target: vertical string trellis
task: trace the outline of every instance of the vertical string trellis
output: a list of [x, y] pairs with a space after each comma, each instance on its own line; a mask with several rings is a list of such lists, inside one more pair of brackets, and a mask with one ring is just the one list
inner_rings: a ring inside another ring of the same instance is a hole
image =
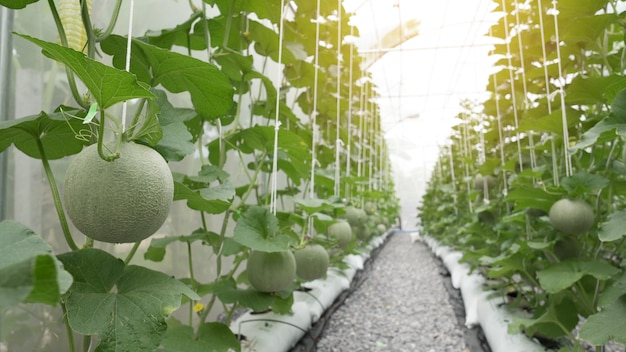
[[338, 197], [340, 194], [340, 178], [341, 162], [340, 164], [341, 142], [340, 134], [341, 120], [340, 118], [341, 114], [341, 68], [342, 70], [341, 61], [342, 30], [342, 0], [338, 0], [337, 7], [338, 17], [337, 44], [337, 77], [336, 82], [337, 86], [336, 109], [336, 136], [335, 165], [334, 188], [334, 195]]
[[[368, 94], [368, 90], [370, 85], [368, 81], [364, 81], [361, 90], [361, 99], [360, 108], [361, 112], [360, 116], [359, 127], [359, 154], [357, 162], [357, 177], [360, 179], [363, 175], [363, 162], [365, 155], [364, 140], [365, 136], [364, 135], [365, 123], [368, 113], [367, 108]], [[362, 194], [362, 184], [358, 182], [357, 187], [357, 193]]]
[[[273, 150], [272, 173], [270, 184], [270, 211], [276, 216], [277, 182], [278, 164], [278, 143], [280, 127], [280, 94], [276, 94], [275, 111], [274, 145]], [[278, 28], [279, 35], [278, 56], [278, 61], [276, 85], [277, 92], [279, 91], [282, 80], [282, 70], [281, 68], [282, 64], [283, 42], [283, 28], [285, 5], [285, 0], [281, 0], [279, 25]]]
[[320, 37], [319, 39], [320, 25], [320, 0], [317, 0], [316, 19], [316, 31], [314, 65], [313, 103], [311, 115], [312, 144], [311, 149], [312, 158], [311, 163], [310, 186], [309, 195], [310, 199], [315, 198], [315, 173], [317, 160], [316, 157], [316, 145], [317, 141], [316, 126], [318, 91], [318, 79], [319, 57], [319, 45]]
[[[129, 13], [128, 32], [126, 53], [125, 68], [126, 72], [130, 72], [132, 40], [133, 23], [134, 13], [134, 0], [130, 0], [129, 5]], [[121, 119], [122, 131], [123, 133], [126, 127], [127, 111], [127, 105], [129, 104], [125, 100], [122, 105]]]
[[[316, 156], [316, 145], [317, 141], [316, 126], [317, 107], [318, 97], [318, 78], [319, 56], [319, 43], [320, 23], [321, 19], [320, 12], [320, 0], [317, 0], [316, 9], [316, 31], [314, 65], [313, 101], [313, 105], [311, 113], [311, 129], [312, 133], [311, 152], [311, 168], [310, 181], [309, 198], [312, 199], [316, 198], [315, 189], [315, 174], [317, 161]], [[313, 234], [313, 222], [310, 217], [307, 225], [309, 234]]]
[[504, 23], [504, 33], [505, 37], [504, 40], [506, 45], [508, 66], [510, 83], [511, 89], [511, 100], [513, 112], [515, 133], [516, 140], [518, 152], [518, 159], [520, 171], [523, 171], [523, 163], [521, 143], [521, 139], [519, 131], [519, 127], [516, 97], [515, 82], [512, 64], [511, 51], [507, 15], [508, 15], [506, 3], [506, 0], [502, 0], [501, 2], [505, 16], [503, 17]]
[[[550, 100], [551, 93], [550, 86], [550, 80], [549, 76], [547, 59], [546, 40], [543, 18], [543, 9], [542, 0], [538, 0], [539, 16], [539, 22], [541, 41], [542, 55], [544, 75], [546, 91], [546, 99], [548, 114], [552, 114], [552, 106]], [[551, 138], [552, 165], [553, 173], [553, 184], [558, 187], [559, 183], [559, 174], [556, 151], [555, 139], [553, 133], [553, 138]]]
[[564, 87], [565, 83], [562, 70], [561, 58], [558, 17], [559, 12], [557, 8], [558, 0], [553, 0], [552, 3], [553, 7], [552, 10], [554, 18], [556, 47], [558, 71], [558, 78], [559, 84], [558, 86], [560, 99], [563, 130], [564, 149], [565, 157], [565, 170], [568, 177], [572, 175], [571, 155], [569, 152], [569, 137], [566, 108]]
[[[518, 45], [521, 73], [520, 71], [523, 93], [523, 108], [526, 109], [529, 107], [529, 100], [528, 89], [526, 79], [526, 69], [523, 43], [522, 36], [523, 31], [520, 19], [520, 5], [518, 0], [514, 0], [516, 25], [516, 34]], [[534, 170], [537, 166], [534, 139], [534, 133], [531, 129], [528, 133], [528, 138], [531, 169]], [[537, 182], [536, 181], [533, 177], [533, 182]]]
[[[498, 90], [498, 83], [495, 72], [492, 76], [494, 91], [494, 95], [496, 111], [496, 118], [498, 126], [499, 147], [500, 155], [500, 161], [503, 166], [506, 162], [504, 148], [505, 139], [504, 138], [502, 122], [500, 106]], [[505, 170], [503, 168], [502, 172], [503, 180], [503, 191], [504, 195], [508, 194], [508, 190], [507, 175]], [[490, 36], [494, 35], [490, 29]]]
[[[346, 175], [350, 176], [351, 170], [351, 147], [352, 139], [351, 141], [352, 127], [352, 105], [353, 83], [353, 63], [354, 46], [353, 42], [354, 32], [354, 28], [352, 25], [350, 28], [351, 32], [350, 33], [350, 45], [349, 68], [349, 76], [348, 99], [348, 115], [347, 132], [346, 155]], [[349, 184], [346, 184], [346, 198], [349, 199], [351, 194]]]
[[[461, 144], [460, 153], [464, 160], [471, 160], [471, 152], [469, 149], [469, 145], [467, 129], [467, 122], [465, 117], [465, 113], [461, 113], [460, 117], [462, 121], [461, 132]], [[470, 170], [468, 162], [463, 162], [464, 170], [464, 175], [467, 180], [468, 204], [468, 208], [470, 212], [473, 212], [473, 206], [469, 194], [471, 191]], [[450, 149], [451, 156], [452, 158], [452, 146]]]

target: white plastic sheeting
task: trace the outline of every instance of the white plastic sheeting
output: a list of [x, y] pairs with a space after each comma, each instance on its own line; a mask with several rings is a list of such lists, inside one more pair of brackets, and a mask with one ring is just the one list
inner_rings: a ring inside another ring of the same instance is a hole
[[466, 316], [465, 325], [469, 328], [480, 325], [493, 352], [545, 352], [547, 349], [523, 334], [508, 334], [508, 324], [514, 316], [505, 308], [502, 297], [496, 297], [491, 292], [484, 289], [485, 278], [479, 274], [471, 273], [468, 264], [458, 263], [462, 256], [462, 252], [454, 251], [449, 247], [441, 245], [431, 237], [412, 234], [413, 241], [422, 241], [430, 247], [434, 254], [440, 258], [450, 273], [453, 287], [460, 290], [463, 298]]
[[246, 339], [242, 344], [242, 352], [280, 352], [290, 350], [323, 314], [343, 291], [349, 288], [357, 271], [363, 269], [365, 261], [369, 258], [372, 250], [383, 244], [389, 232], [371, 240], [360, 255], [347, 255], [343, 260], [349, 267], [342, 270], [330, 267], [325, 278], [308, 282], [304, 285], [310, 290], [306, 292], [294, 291], [294, 303], [292, 307], [292, 314], [282, 315], [271, 312], [259, 314], [246, 313], [231, 323], [230, 328], [234, 333], [243, 335]]

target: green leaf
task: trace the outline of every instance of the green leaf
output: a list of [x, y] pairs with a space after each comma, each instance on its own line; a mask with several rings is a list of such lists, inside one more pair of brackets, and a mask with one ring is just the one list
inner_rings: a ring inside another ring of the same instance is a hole
[[618, 276], [614, 277], [607, 283], [606, 287], [599, 297], [598, 302], [598, 307], [605, 307], [611, 304], [616, 301], [620, 297], [626, 295], [626, 271], [622, 271]]
[[560, 198], [560, 196], [551, 194], [541, 188], [529, 187], [520, 187], [512, 190], [506, 195], [506, 199], [515, 203], [515, 207], [517, 210], [521, 210], [529, 208], [534, 209], [540, 209], [548, 212], [553, 203]]
[[66, 292], [72, 283], [72, 278], [69, 273], [64, 270], [61, 264], [52, 254], [52, 248], [40, 237], [23, 224], [10, 220], [0, 222], [0, 277], [0, 312], [21, 302], [42, 303], [52, 305], [57, 304], [62, 294]]
[[[189, 92], [193, 106], [198, 113], [207, 119], [214, 119], [226, 115], [234, 103], [233, 98], [234, 90], [227, 77], [214, 65], [195, 58], [165, 49], [137, 40], [133, 40], [131, 62], [131, 72], [137, 74], [138, 78], [154, 87], [161, 86], [173, 93]], [[102, 42], [102, 50], [108, 54], [113, 55], [115, 67], [124, 67], [126, 52], [126, 39], [120, 36], [113, 35]]]
[[139, 130], [138, 129], [130, 139], [129, 137], [129, 141], [138, 140], [142, 140], [146, 142], [149, 146], [154, 147], [159, 143], [163, 136], [163, 131], [161, 125], [157, 116], [158, 112], [158, 108], [154, 101], [148, 101], [148, 111], [144, 120], [144, 121]]
[[[254, 42], [254, 50], [260, 55], [269, 57], [276, 62], [278, 62], [279, 46], [279, 37], [277, 32], [256, 21], [250, 20], [248, 23], [250, 35], [250, 39]], [[282, 53], [282, 64], [289, 64], [294, 62], [295, 58], [292, 52], [286, 48], [283, 48]]]
[[254, 250], [269, 252], [274, 252], [287, 250], [292, 242], [292, 238], [280, 233], [279, 224], [278, 220], [268, 209], [258, 206], [250, 206], [239, 220], [238, 220], [234, 230], [234, 240], [243, 245]]
[[68, 108], [62, 111], [49, 114], [42, 112], [38, 115], [34, 115], [14, 120], [0, 121], [0, 153], [13, 144], [18, 149], [32, 158], [41, 159], [41, 154], [37, 141], [41, 142], [46, 158], [50, 160], [60, 159], [66, 156], [75, 154], [80, 152], [87, 143], [86, 141], [76, 138], [76, 133], [86, 128], [80, 119], [73, 118], [69, 115], [79, 114], [79, 110], [75, 110]]
[[[182, 351], [189, 352], [216, 352], [233, 351], [237, 352], [241, 351], [241, 345], [239, 341], [232, 331], [225, 324], [214, 322], [200, 324], [197, 334], [191, 326], [183, 325], [179, 323], [174, 326], [169, 326], [162, 343], [162, 348], [158, 351], [173, 352], [178, 352]], [[167, 325], [172, 325], [169, 321]]]
[[159, 141], [155, 148], [167, 161], [181, 161], [186, 156], [193, 153], [195, 151], [195, 147], [192, 141], [192, 136], [185, 125], [182, 123], [174, 123], [166, 125], [162, 125], [163, 136]]
[[604, 242], [608, 242], [615, 241], [620, 239], [626, 235], [626, 210], [620, 210], [609, 215], [608, 220], [601, 225], [601, 228], [598, 234], [599, 239]]
[[599, 38], [605, 31], [608, 27], [617, 22], [617, 17], [613, 12], [608, 14], [596, 14], [591, 16], [579, 17], [575, 19], [576, 25], [567, 27], [567, 29], [562, 35], [563, 40], [567, 42], [574, 42], [581, 46], [587, 45], [591, 47], [600, 49], [598, 42]]
[[[556, 338], [566, 335], [576, 326], [579, 320], [578, 315], [578, 310], [576, 304], [571, 300], [567, 298], [556, 297], [549, 301], [547, 307], [541, 307], [537, 313], [537, 317], [532, 319], [520, 318], [514, 318], [508, 328], [508, 333], [515, 334], [525, 332], [528, 336], [532, 336], [538, 334], [545, 337]], [[566, 332], [563, 327], [567, 330]]]
[[586, 131], [584, 133], [578, 143], [569, 149], [573, 152], [586, 148], [595, 144], [599, 141], [606, 141], [615, 139], [616, 135], [626, 136], [626, 116], [621, 116], [609, 115], [608, 117], [602, 120]]
[[191, 14], [189, 19], [182, 23], [178, 24], [175, 28], [159, 30], [160, 31], [152, 30], [147, 31], [145, 39], [148, 43], [166, 49], [171, 49], [175, 45], [183, 47], [187, 47], [194, 50], [205, 50], [207, 42], [204, 37], [192, 35], [192, 29], [195, 22], [202, 17], [202, 12], [196, 11]]
[[180, 306], [182, 294], [194, 300], [200, 299], [195, 292], [181, 282], [164, 273], [133, 265], [126, 266], [122, 261], [101, 250], [90, 248], [58, 255], [66, 268], [74, 277], [74, 282], [66, 298], [67, 317], [70, 327], [77, 332], [87, 335], [97, 335], [99, 343], [95, 351], [155, 351], [165, 333], [166, 327], [165, 318]]
[[292, 198], [295, 204], [299, 207], [303, 209], [307, 214], [311, 214], [327, 210], [332, 211], [337, 208], [342, 208], [344, 207], [343, 203], [334, 203], [328, 200], [324, 199], [312, 198], [314, 199], [308, 199]]
[[612, 114], [618, 117], [622, 121], [626, 121], [626, 89], [621, 89], [617, 94], [613, 100], [611, 104], [611, 110]]
[[553, 264], [545, 269], [537, 272], [537, 277], [542, 288], [549, 293], [556, 293], [566, 289], [574, 284], [586, 275], [590, 275], [600, 280], [606, 280], [620, 272], [617, 268], [604, 261], [595, 260], [593, 261], [564, 261], [559, 263]]
[[[291, 292], [279, 293], [272, 293], [260, 292], [252, 288], [241, 289], [237, 287], [236, 282], [231, 277], [223, 277], [210, 285], [210, 292], [216, 295], [223, 303], [228, 304], [238, 303], [240, 305], [251, 309], [256, 312], [264, 311], [270, 308], [276, 312], [285, 314], [289, 312], [293, 303], [293, 296]], [[286, 304], [289, 306], [285, 308]]]
[[605, 187], [609, 184], [609, 180], [603, 176], [595, 175], [591, 174], [587, 172], [578, 172], [572, 176], [561, 178], [561, 184], [565, 190], [566, 190], [572, 195], [583, 195], [583, 194], [599, 190]]
[[[198, 190], [193, 190], [183, 183], [175, 180], [174, 185], [174, 200], [187, 200], [187, 206], [195, 210], [204, 211], [213, 214], [218, 214], [224, 212], [229, 208], [231, 203], [229, 199], [233, 198], [235, 194], [234, 187], [230, 183], [210, 188], [206, 188]], [[232, 197], [227, 198], [228, 194]]]
[[[551, 114], [536, 116], [529, 116], [529, 118], [520, 121], [520, 131], [552, 132], [558, 135], [562, 136], [563, 134], [562, 109], [555, 109]], [[566, 108], [566, 115], [568, 126], [571, 126], [579, 121], [580, 112], [570, 108]]]
[[39, 1], [40, 0], [0, 0], [0, 5], [8, 8], [15, 9], [21, 9], [26, 7], [27, 5], [35, 3]]
[[224, 181], [224, 182], [217, 186], [206, 188], [200, 189], [199, 193], [202, 198], [206, 200], [221, 200], [225, 202], [232, 200], [235, 195], [235, 188], [229, 180]]
[[580, 75], [574, 78], [567, 88], [565, 97], [567, 104], [580, 105], [592, 105], [602, 101], [607, 104], [612, 101], [616, 94], [622, 89], [626, 87], [626, 81], [623, 76], [614, 74], [607, 76], [600, 76], [590, 77]]
[[142, 128], [133, 139], [143, 138], [161, 154], [167, 161], [179, 161], [196, 150], [193, 141], [193, 137], [184, 122], [191, 120], [198, 114], [192, 109], [174, 108], [168, 100], [165, 92], [158, 89], [151, 89], [152, 93], [157, 97], [154, 101], [149, 101], [148, 121], [144, 122]]
[[[300, 136], [281, 127], [278, 134], [279, 169], [284, 171], [291, 177], [293, 181], [299, 183], [301, 179], [307, 178], [310, 171], [310, 145]], [[268, 155], [272, 155], [274, 151], [274, 138], [275, 128], [272, 126], [254, 126], [234, 133], [222, 139], [226, 150], [236, 149], [246, 154], [251, 154], [256, 150]], [[217, 139], [208, 144], [209, 152], [209, 159], [213, 165], [219, 165], [220, 149], [220, 141]]]
[[219, 235], [213, 232], [208, 232], [202, 229], [198, 229], [186, 236], [171, 236], [159, 238], [153, 238], [150, 243], [150, 245], [144, 254], [144, 259], [145, 259], [157, 262], [162, 261], [166, 252], [166, 247], [170, 244], [175, 242], [192, 243], [196, 241], [202, 241], [211, 244], [214, 248], [214, 252], [218, 253], [216, 248], [219, 243]]
[[186, 179], [195, 182], [203, 184], [203, 187], [210, 183], [218, 180], [222, 182], [228, 179], [229, 175], [228, 173], [218, 167], [214, 165], [203, 165], [197, 176], [186, 176]]
[[626, 319], [623, 318], [626, 316], [626, 296], [622, 296], [621, 298], [597, 313], [590, 316], [581, 327], [580, 332], [580, 338], [596, 346], [604, 345], [611, 340], [622, 344], [626, 344]]
[[79, 52], [69, 48], [64, 47], [54, 43], [43, 41], [26, 35], [18, 34], [17, 35], [34, 43], [42, 48], [44, 54], [50, 58], [63, 63], [78, 76], [88, 89], [101, 108], [105, 109], [117, 103], [136, 98], [155, 98], [147, 88], [139, 83], [134, 75], [125, 71], [108, 66], [91, 59]]

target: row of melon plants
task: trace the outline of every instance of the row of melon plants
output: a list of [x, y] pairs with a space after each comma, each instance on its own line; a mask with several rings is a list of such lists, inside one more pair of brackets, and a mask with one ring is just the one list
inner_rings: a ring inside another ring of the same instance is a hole
[[440, 158], [420, 207], [419, 221], [425, 234], [464, 253], [462, 260], [487, 278], [488, 289], [502, 297], [521, 314], [509, 324], [509, 333], [522, 332], [551, 348], [562, 351], [582, 351], [594, 345], [596, 351], [626, 343], [626, 209], [626, 153], [623, 140], [626, 123], [626, 91], [623, 8], [620, 1], [527, 1], [507, 0], [497, 4], [495, 10], [503, 15], [490, 31], [491, 35], [500, 40], [491, 54], [497, 59], [497, 70], [489, 79], [490, 98], [483, 102], [465, 101], [448, 144], [441, 149]]
[[[375, 87], [368, 73], [360, 69], [361, 58], [352, 44], [359, 31], [348, 24], [350, 16], [339, 4], [305, 1], [191, 1], [178, 4], [189, 12], [188, 19], [172, 28], [154, 28], [141, 36], [129, 37], [116, 30], [123, 1], [111, 1], [106, 9], [87, 0], [0, 0], [0, 5], [16, 10], [14, 16], [28, 18], [30, 10], [50, 16], [38, 20], [47, 35], [54, 31], [59, 38], [39, 38], [27, 32], [15, 32], [14, 40], [41, 48], [42, 57], [56, 61], [64, 68], [64, 77], [47, 83], [63, 103], [41, 114], [0, 121], [0, 151], [22, 153], [41, 162], [57, 216], [56, 230], [44, 237], [15, 220], [0, 221], [0, 346], [9, 349], [107, 351], [241, 351], [240, 339], [228, 327], [235, 314], [242, 309], [290, 314], [295, 292], [308, 281], [323, 278], [329, 267], [345, 268], [344, 256], [359, 253], [368, 241], [394, 225], [398, 210], [375, 97]], [[45, 315], [64, 328], [64, 336], [19, 322], [25, 306], [43, 304], [52, 307]], [[172, 202], [184, 203], [198, 229], [149, 238], [173, 217]], [[193, 173], [173, 172], [175, 163], [190, 159], [199, 161]], [[60, 179], [49, 162], [67, 160]], [[186, 248], [184, 254], [165, 260], [174, 246]], [[212, 275], [200, 275], [194, 267], [211, 267]]]

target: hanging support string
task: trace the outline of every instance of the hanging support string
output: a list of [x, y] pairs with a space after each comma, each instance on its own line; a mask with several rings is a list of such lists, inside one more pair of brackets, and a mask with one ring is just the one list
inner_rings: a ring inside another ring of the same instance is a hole
[[[498, 90], [497, 92], [498, 82], [496, 76], [496, 72], [492, 75], [494, 90], [494, 94], [496, 110], [496, 117], [498, 125], [499, 144], [500, 158], [501, 163], [504, 167], [505, 163], [504, 142], [503, 128], [501, 119], [501, 115]], [[503, 168], [502, 172], [503, 180], [503, 194], [506, 195], [508, 194], [508, 188], [506, 172]], [[491, 28], [488, 35], [493, 36]]]
[[[521, 77], [524, 101], [524, 105], [523, 108], [525, 109], [529, 108], [528, 89], [526, 79], [526, 71], [524, 53], [524, 49], [522, 37], [522, 31], [520, 17], [519, 15], [520, 11], [520, 5], [517, 0], [514, 0], [516, 25], [517, 31], [518, 47], [520, 59], [521, 73]], [[529, 140], [530, 157], [531, 169], [535, 169], [537, 166], [537, 164], [534, 141], [534, 133], [531, 129], [528, 136]], [[533, 178], [533, 182], [535, 183], [537, 179]]]
[[338, 14], [337, 49], [337, 78], [336, 82], [337, 86], [336, 113], [336, 141], [335, 146], [336, 150], [335, 157], [334, 196], [340, 196], [340, 168], [341, 170], [340, 155], [342, 143], [340, 136], [341, 96], [341, 70], [342, 68], [341, 63], [342, 27], [342, 0], [338, 0], [337, 10]]
[[572, 174], [571, 155], [569, 151], [569, 134], [568, 129], [564, 87], [565, 81], [563, 76], [561, 60], [560, 42], [558, 24], [558, 15], [559, 13], [557, 8], [558, 0], [553, 0], [552, 3], [553, 7], [552, 9], [554, 17], [555, 33], [556, 46], [559, 81], [559, 91], [562, 116], [563, 136], [564, 144], [565, 162], [566, 176], [571, 176]]
[[[538, 0], [539, 10], [540, 31], [542, 46], [542, 57], [543, 61], [544, 75], [546, 90], [546, 100], [549, 116], [552, 112], [550, 84], [547, 60], [546, 39], [544, 30], [543, 15], [543, 11], [542, 0]], [[555, 186], [559, 186], [559, 174], [557, 157], [555, 139], [555, 135], [553, 132], [551, 140], [552, 165], [553, 175], [553, 183]]]
[[282, 81], [282, 71], [281, 67], [282, 63], [283, 43], [283, 26], [285, 6], [284, 1], [286, 0], [281, 0], [281, 11], [278, 30], [279, 34], [278, 63], [276, 87], [277, 91], [275, 110], [275, 126], [272, 171], [270, 185], [270, 211], [276, 216], [277, 180], [278, 168], [277, 164], [278, 158], [278, 141], [280, 126], [280, 96], [279, 92]]
[[[540, 33], [541, 37], [542, 49], [542, 55], [543, 63], [544, 75], [546, 90], [546, 99], [548, 112], [549, 116], [552, 112], [552, 108], [550, 98], [551, 93], [550, 88], [550, 81], [549, 77], [547, 60], [546, 39], [544, 30], [543, 15], [543, 11], [542, 0], [538, 0], [539, 14]], [[553, 175], [553, 183], [555, 186], [559, 186], [559, 174], [556, 151], [555, 139], [553, 133], [551, 140], [552, 163]]]
[[317, 0], [316, 21], [315, 57], [314, 58], [314, 74], [313, 97], [313, 106], [311, 116], [312, 144], [312, 148], [311, 152], [312, 156], [311, 164], [310, 185], [310, 189], [309, 196], [311, 199], [315, 198], [315, 173], [317, 160], [316, 157], [316, 144], [317, 142], [316, 125], [318, 91], [318, 77], [319, 55], [319, 49], [320, 15], [320, 0]]
[[[126, 72], [130, 72], [131, 55], [132, 41], [133, 21], [134, 15], [134, 0], [130, 0], [129, 7], [129, 15], [128, 32], [126, 53], [125, 68]], [[123, 132], [125, 131], [126, 127], [127, 112], [127, 108], [128, 102], [124, 101], [122, 105], [121, 119], [122, 131]]]
[[[508, 22], [506, 15], [504, 17], [504, 26], [505, 40], [507, 52], [508, 68], [509, 72], [509, 76], [511, 88], [511, 99], [513, 111], [515, 132], [518, 152], [518, 159], [520, 170], [521, 172], [523, 169], [523, 164], [521, 143], [519, 129], [516, 98], [515, 84], [513, 69], [512, 64]], [[507, 14], [506, 0], [502, 0], [503, 11]]]
[[[352, 26], [349, 28], [351, 29], [350, 36], [351, 34], [350, 43], [349, 72], [348, 102], [348, 124], [347, 128], [346, 163], [346, 175], [350, 177], [351, 169], [351, 144], [352, 122], [352, 105], [353, 83], [353, 55], [354, 43], [353, 45], [354, 27]], [[347, 199], [351, 198], [350, 197], [350, 188], [349, 184], [346, 184], [345, 194]]]

